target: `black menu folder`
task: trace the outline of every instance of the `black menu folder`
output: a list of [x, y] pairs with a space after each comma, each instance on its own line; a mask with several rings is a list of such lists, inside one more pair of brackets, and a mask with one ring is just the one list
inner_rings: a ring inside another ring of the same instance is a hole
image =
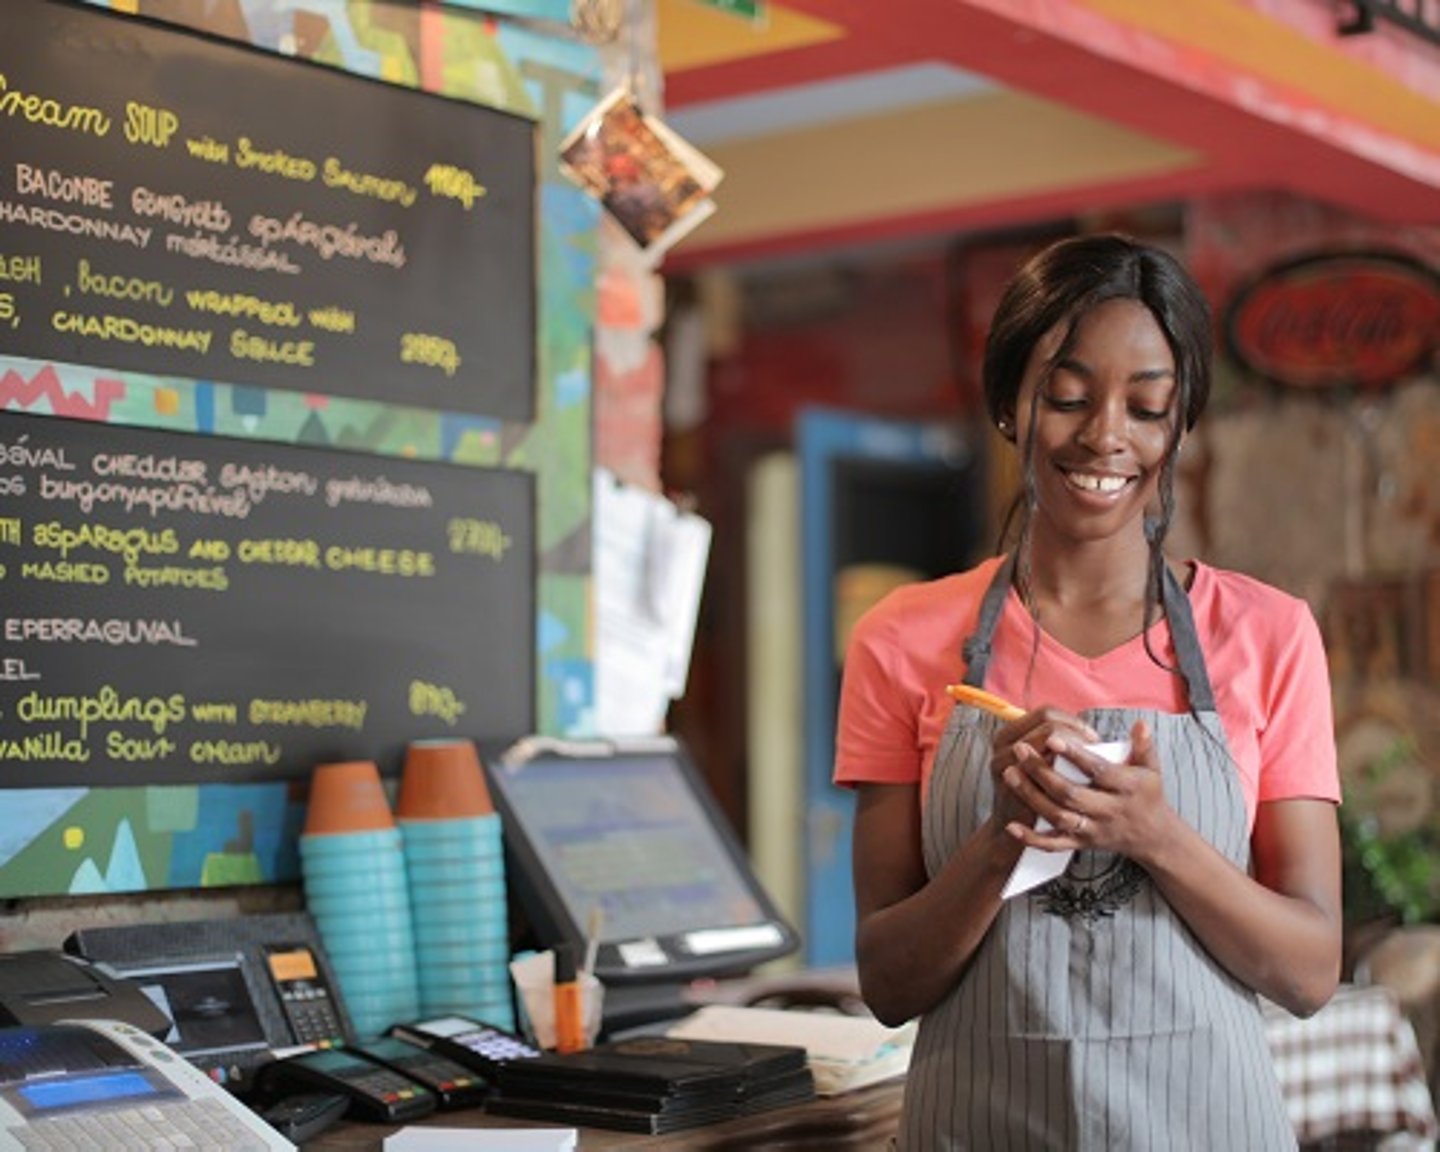
[[565, 1055], [550, 1054], [505, 1065], [485, 1106], [487, 1112], [521, 1118], [656, 1134], [705, 1124], [813, 1098], [814, 1086], [803, 1047], [644, 1036], [609, 1042], [583, 1052]]

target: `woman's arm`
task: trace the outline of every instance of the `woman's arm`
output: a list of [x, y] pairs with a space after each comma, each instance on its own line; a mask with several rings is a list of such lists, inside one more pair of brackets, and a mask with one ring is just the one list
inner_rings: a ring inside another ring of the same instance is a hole
[[928, 1010], [953, 987], [999, 911], [1001, 890], [1019, 855], [1020, 846], [1004, 832], [1003, 822], [987, 821], [961, 846], [938, 875], [927, 884], [922, 852], [918, 785], [860, 785], [854, 835], [853, 862], [857, 912], [857, 956], [862, 996], [879, 1020], [894, 1027]]
[[919, 786], [914, 784], [860, 785], [853, 848], [853, 864], [857, 911], [857, 956], [862, 992], [869, 1008], [883, 1021], [896, 1025], [925, 1012], [954, 987], [999, 912], [1003, 888], [1022, 851], [1007, 829], [1034, 825], [1036, 812], [999, 779], [1031, 747], [1050, 740], [1095, 741], [1097, 734], [1074, 715], [1049, 707], [1035, 710], [997, 729], [992, 740], [989, 770], [993, 783], [994, 807], [990, 815], [953, 854], [939, 874], [928, 880], [923, 860]]
[[1251, 613], [1260, 652], [1246, 694], [1261, 718], [1259, 778], [1282, 781], [1276, 796], [1309, 797], [1265, 801], [1263, 784], [1251, 836], [1251, 874], [1232, 867], [1172, 814], [1173, 834], [1153, 836], [1139, 860], [1212, 955], [1240, 981], [1299, 1016], [1314, 1013], [1332, 996], [1340, 975], [1342, 930], [1340, 840], [1334, 799], [1338, 794], [1328, 665], [1316, 619], [1304, 603], [1271, 598]]
[[1254, 878], [1241, 873], [1179, 820], [1181, 831], [1144, 863], [1167, 899], [1216, 959], [1246, 985], [1299, 1016], [1310, 1016], [1328, 1001], [1340, 980], [1342, 931], [1340, 845], [1335, 806], [1329, 801], [1294, 799], [1259, 804], [1252, 839]]

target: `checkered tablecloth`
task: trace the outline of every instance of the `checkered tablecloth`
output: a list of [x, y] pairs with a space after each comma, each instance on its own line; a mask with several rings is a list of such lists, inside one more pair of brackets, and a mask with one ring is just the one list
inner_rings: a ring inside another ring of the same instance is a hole
[[1343, 985], [1329, 1003], [1311, 1018], [1298, 1020], [1283, 1009], [1262, 1001], [1266, 1032], [1292, 1121], [1302, 1144], [1322, 1144], [1350, 1133], [1390, 1134], [1376, 1146], [1392, 1152], [1404, 1149], [1434, 1149], [1439, 1127], [1413, 1028], [1404, 1016], [1392, 990], [1379, 986]]

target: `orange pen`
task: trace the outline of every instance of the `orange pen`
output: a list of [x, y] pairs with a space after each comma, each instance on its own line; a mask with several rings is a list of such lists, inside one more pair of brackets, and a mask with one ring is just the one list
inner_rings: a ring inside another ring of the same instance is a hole
[[1024, 709], [996, 695], [965, 684], [951, 684], [946, 687], [947, 693], [956, 701], [970, 705], [1009, 721], [1017, 719], [1025, 714]]

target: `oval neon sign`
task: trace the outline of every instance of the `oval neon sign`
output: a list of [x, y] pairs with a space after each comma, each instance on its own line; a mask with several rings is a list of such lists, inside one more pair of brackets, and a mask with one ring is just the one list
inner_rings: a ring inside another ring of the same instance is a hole
[[1407, 255], [1384, 252], [1310, 254], [1269, 268], [1235, 295], [1226, 313], [1226, 339], [1229, 352], [1250, 370], [1280, 385], [1306, 389], [1349, 387], [1377, 389], [1426, 367], [1440, 347], [1440, 273]]

